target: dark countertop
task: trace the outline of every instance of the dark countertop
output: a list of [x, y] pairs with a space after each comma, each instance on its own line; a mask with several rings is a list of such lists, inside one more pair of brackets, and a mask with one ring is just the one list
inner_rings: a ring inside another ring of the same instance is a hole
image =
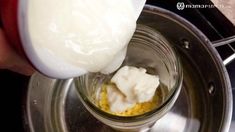
[[1, 90], [2, 90], [1, 94], [2, 102], [1, 107], [3, 111], [2, 113], [3, 115], [0, 119], [2, 124], [1, 126], [3, 127], [2, 130], [6, 130], [10, 132], [24, 132], [23, 124], [24, 122], [23, 116], [24, 106], [25, 97], [27, 89], [27, 83], [29, 79], [29, 77], [17, 74], [16, 73], [5, 70], [0, 70], [0, 74]]

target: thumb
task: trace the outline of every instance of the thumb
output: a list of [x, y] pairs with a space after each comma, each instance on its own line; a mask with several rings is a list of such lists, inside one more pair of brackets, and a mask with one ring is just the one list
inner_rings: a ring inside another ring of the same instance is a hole
[[5, 35], [2, 29], [0, 29], [0, 68], [3, 69], [8, 69], [21, 74], [26, 75], [32, 75], [35, 70], [32, 67], [26, 60], [17, 54], [15, 50], [11, 47], [10, 46], [10, 45], [6, 39]]

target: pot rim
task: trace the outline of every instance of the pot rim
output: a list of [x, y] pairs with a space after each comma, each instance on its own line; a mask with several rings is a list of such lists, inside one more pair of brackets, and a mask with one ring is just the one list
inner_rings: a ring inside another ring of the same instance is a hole
[[[225, 98], [224, 105], [223, 117], [224, 117], [222, 122], [221, 120], [221, 124], [220, 131], [229, 131], [232, 115], [233, 102], [232, 97], [232, 92], [231, 85], [227, 70], [226, 69], [224, 65], [220, 56], [216, 50], [212, 45], [212, 44], [204, 34], [197, 28], [189, 22], [183, 18], [176, 14], [172, 12], [167, 10], [160, 7], [150, 5], [146, 5], [145, 7], [145, 11], [147, 10], [153, 13], [156, 12], [160, 15], [165, 14], [170, 17], [171, 20], [181, 23], [187, 28], [188, 28], [205, 44], [204, 47], [210, 50], [212, 58], [216, 60], [213, 61], [217, 64], [217, 68], [220, 74], [221, 79], [221, 81], [225, 83], [223, 85], [225, 89], [225, 93], [223, 94], [227, 95], [223, 98]], [[32, 119], [30, 116], [29, 106], [29, 102], [27, 102], [26, 107], [26, 121], [31, 130], [34, 130], [33, 125]], [[28, 93], [31, 91], [29, 89], [27, 92], [27, 101], [29, 101], [30, 97]], [[34, 79], [32, 78], [31, 77], [30, 82]]]
[[220, 76], [223, 82], [224, 82], [225, 92], [225, 103], [223, 117], [224, 117], [222, 123], [223, 123], [221, 126], [221, 131], [229, 131], [230, 126], [232, 117], [233, 102], [232, 97], [233, 99], [232, 93], [232, 89], [230, 80], [229, 76], [222, 59], [210, 40], [195, 26], [189, 22], [189, 21], [182, 17], [168, 10], [155, 6], [146, 4], [144, 10], [145, 8], [145, 12], [149, 12], [153, 13], [157, 12], [159, 16], [160, 15], [164, 14], [165, 15], [170, 19], [177, 22], [182, 24], [185, 27], [191, 30], [204, 44], [203, 46], [207, 49], [210, 49], [210, 52], [212, 52], [211, 56], [213, 57], [215, 63], [217, 63], [217, 68], [220, 73]]

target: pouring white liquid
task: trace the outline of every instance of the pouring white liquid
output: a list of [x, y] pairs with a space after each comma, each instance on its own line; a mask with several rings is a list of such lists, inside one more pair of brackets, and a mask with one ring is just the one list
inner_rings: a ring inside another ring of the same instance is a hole
[[136, 21], [144, 5], [145, 0], [88, 0], [85, 1], [81, 0], [30, 0], [28, 3], [27, 13], [28, 33], [32, 47], [26, 49], [27, 54], [30, 54], [32, 49], [36, 55], [35, 60], [30, 59], [38, 69], [50, 76], [58, 78], [65, 78], [77, 76], [90, 72], [100, 72], [109, 73], [115, 71], [121, 64], [125, 57], [127, 44], [128, 44], [136, 28]]

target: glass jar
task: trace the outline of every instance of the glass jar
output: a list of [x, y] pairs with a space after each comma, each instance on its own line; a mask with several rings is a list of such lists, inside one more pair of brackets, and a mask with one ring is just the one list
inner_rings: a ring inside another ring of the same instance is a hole
[[157, 107], [150, 111], [140, 115], [132, 116], [119, 116], [108, 113], [100, 109], [97, 105], [97, 100], [99, 96], [102, 85], [110, 80], [114, 73], [107, 75], [99, 73], [90, 73], [79, 77], [74, 79], [78, 94], [81, 101], [88, 111], [96, 118], [105, 124], [111, 127], [120, 131], [146, 131], [150, 129], [153, 124], [171, 109], [177, 98], [180, 92], [182, 83], [183, 77], [180, 61], [174, 49], [168, 41], [157, 31], [149, 27], [142, 25], [137, 25], [136, 31], [128, 46], [127, 54], [122, 66], [126, 65], [130, 66], [141, 67], [147, 69], [147, 73], [159, 76], [160, 81], [160, 85], [158, 89], [157, 89], [161, 96], [160, 103]]

